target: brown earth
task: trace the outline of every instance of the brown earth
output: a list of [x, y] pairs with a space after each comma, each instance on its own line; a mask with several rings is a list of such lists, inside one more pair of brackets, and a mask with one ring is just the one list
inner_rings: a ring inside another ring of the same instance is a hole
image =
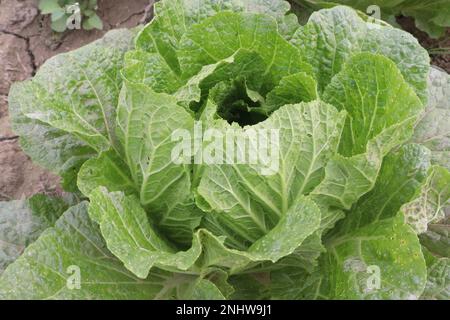
[[114, 0], [99, 0], [99, 6], [98, 13], [104, 24], [104, 29], [91, 31], [79, 30], [66, 32], [62, 34], [55, 33], [51, 30], [49, 17], [40, 15], [37, 8], [38, 0], [0, 0], [0, 200], [19, 199], [38, 193], [57, 194], [61, 192], [58, 178], [45, 170], [33, 164], [29, 158], [21, 150], [18, 142], [18, 138], [11, 129], [8, 114], [7, 97], [11, 84], [16, 81], [24, 80], [34, 75], [37, 69], [49, 58], [57, 54], [78, 48], [99, 38], [109, 30], [116, 28], [133, 27], [145, 20], [149, 20], [150, 0], [130, 0], [126, 1]]
[[[49, 17], [40, 15], [37, 8], [37, 0], [0, 0], [0, 200], [19, 199], [37, 193], [57, 194], [62, 192], [59, 186], [59, 179], [33, 163], [20, 149], [17, 136], [12, 132], [8, 116], [7, 97], [11, 84], [16, 81], [24, 80], [34, 75], [37, 69], [49, 58], [57, 54], [78, 48], [99, 38], [110, 29], [135, 26], [142, 22], [150, 20], [152, 0], [99, 0], [99, 8], [98, 13], [104, 24], [104, 30], [87, 31], [83, 30], [70, 31], [59, 35], [51, 31]], [[412, 20], [408, 18], [400, 18], [399, 23], [407, 30], [417, 37], [423, 46], [428, 49], [445, 48], [450, 48], [450, 30], [443, 39], [435, 40], [431, 39], [424, 33], [416, 29]], [[446, 54], [432, 54], [433, 64], [440, 66], [450, 73], [450, 56], [447, 50]]]

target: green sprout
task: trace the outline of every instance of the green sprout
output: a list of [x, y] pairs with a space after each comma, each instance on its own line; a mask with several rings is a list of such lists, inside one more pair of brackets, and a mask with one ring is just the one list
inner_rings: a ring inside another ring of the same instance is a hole
[[81, 27], [86, 30], [99, 29], [100, 31], [103, 27], [102, 19], [95, 13], [98, 8], [97, 4], [97, 0], [40, 0], [39, 7], [41, 14], [51, 14], [51, 28], [57, 32], [63, 32], [69, 29], [80, 29]]

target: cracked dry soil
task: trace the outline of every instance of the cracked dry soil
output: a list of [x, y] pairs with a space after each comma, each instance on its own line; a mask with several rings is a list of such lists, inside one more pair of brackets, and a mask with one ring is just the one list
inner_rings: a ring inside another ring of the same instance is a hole
[[133, 27], [150, 19], [152, 1], [148, 0], [98, 0], [99, 7], [98, 12], [104, 23], [104, 29], [90, 31], [78, 30], [61, 34], [57, 34], [51, 31], [49, 17], [40, 15], [37, 8], [39, 0], [0, 0], [0, 201], [5, 200], [25, 198], [37, 193], [56, 194], [62, 193], [59, 183], [58, 177], [32, 163], [28, 156], [21, 151], [17, 135], [12, 130], [8, 113], [8, 93], [12, 83], [30, 78], [47, 59], [59, 53], [65, 52], [78, 48], [99, 38], [110, 29], [125, 27]]

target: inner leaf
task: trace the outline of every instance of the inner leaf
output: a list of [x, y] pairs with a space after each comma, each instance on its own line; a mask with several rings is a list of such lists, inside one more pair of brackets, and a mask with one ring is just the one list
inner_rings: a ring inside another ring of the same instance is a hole
[[242, 127], [249, 125], [254, 125], [267, 119], [267, 116], [260, 111], [263, 98], [256, 95], [256, 92], [253, 92], [247, 88], [245, 79], [238, 77], [237, 79], [221, 82], [212, 89], [210, 93], [210, 97], [217, 105], [217, 115], [224, 119], [230, 124], [234, 122], [238, 123]]

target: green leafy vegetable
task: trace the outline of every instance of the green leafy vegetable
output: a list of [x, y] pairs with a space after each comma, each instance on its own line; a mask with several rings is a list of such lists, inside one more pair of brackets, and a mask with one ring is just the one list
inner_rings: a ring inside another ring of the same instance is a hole
[[421, 116], [414, 132], [413, 141], [424, 145], [432, 151], [432, 156], [434, 163], [438, 164], [450, 169], [450, 76], [445, 72], [440, 70], [436, 67], [431, 67], [428, 82], [428, 93], [429, 101], [425, 111]]
[[59, 198], [53, 198], [38, 194], [26, 200], [19, 200], [7, 202], [0, 202], [0, 273], [23, 252], [28, 245], [36, 240], [45, 229], [52, 226], [62, 213], [66, 210], [68, 206], [65, 201]]
[[[30, 245], [26, 251], [13, 265], [6, 269], [0, 283], [1, 291], [0, 298], [5, 299], [142, 299], [164, 299], [177, 298], [184, 299], [195, 297], [221, 298], [217, 288], [210, 282], [188, 274], [178, 274], [156, 269], [145, 279], [141, 280], [124, 268], [120, 261], [115, 258], [108, 250], [96, 225], [89, 218], [87, 214], [88, 203], [84, 202], [69, 209], [57, 222], [55, 226], [46, 230], [36, 242]], [[19, 284], [14, 279], [18, 277], [22, 279]], [[45, 275], [45, 281], [41, 281], [43, 275]]]
[[[155, 5], [156, 18], [136, 34], [128, 30], [111, 31], [101, 40], [48, 61], [33, 79], [14, 85], [9, 96], [14, 128], [21, 137], [22, 146], [33, 160], [61, 175], [65, 190], [81, 194], [86, 200], [68, 209], [54, 224], [56, 216], [43, 205], [39, 218], [52, 215], [55, 219], [9, 240], [7, 231], [0, 229], [0, 238], [28, 248], [7, 255], [0, 281], [0, 298], [55, 299], [67, 298], [90, 299], [388, 299], [448, 298], [446, 271], [449, 241], [447, 229], [450, 176], [445, 163], [448, 101], [444, 97], [447, 75], [430, 68], [428, 54], [410, 34], [383, 24], [376, 26], [351, 8], [340, 6], [315, 12], [305, 26], [300, 26], [286, 2], [269, 0], [227, 1], [162, 0]], [[9, 213], [5, 219], [15, 221], [21, 213]], [[7, 209], [16, 203], [5, 203]]]

